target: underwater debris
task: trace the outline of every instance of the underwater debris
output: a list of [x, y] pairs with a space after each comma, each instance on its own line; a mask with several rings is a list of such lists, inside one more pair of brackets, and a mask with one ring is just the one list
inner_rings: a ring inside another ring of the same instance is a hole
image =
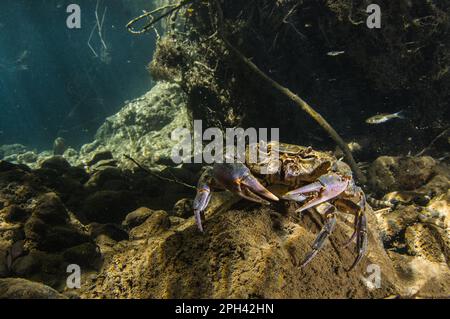
[[[103, 35], [103, 27], [108, 7], [106, 5], [105, 7], [100, 21], [99, 17], [98, 12], [100, 1], [101, 0], [97, 0], [96, 8], [94, 12], [95, 14], [96, 22], [93, 27], [89, 36], [87, 43], [88, 46], [96, 58], [100, 58], [103, 63], [108, 64], [111, 62], [111, 57]], [[93, 34], [97, 29], [97, 32], [101, 47], [100, 48], [100, 53], [97, 52], [93, 47], [91, 43], [91, 38], [92, 40]]]

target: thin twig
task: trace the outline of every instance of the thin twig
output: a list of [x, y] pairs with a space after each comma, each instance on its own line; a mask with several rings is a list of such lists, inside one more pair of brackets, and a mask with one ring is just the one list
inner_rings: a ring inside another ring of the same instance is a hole
[[219, 36], [228, 48], [251, 70], [259, 77], [269, 84], [278, 91], [294, 102], [299, 108], [305, 112], [317, 122], [330, 136], [338, 145], [344, 153], [344, 154], [358, 181], [364, 184], [366, 181], [366, 177], [359, 168], [347, 144], [326, 120], [306, 102], [294, 93], [274, 80], [258, 68], [251, 60], [246, 57], [235, 47], [228, 40], [225, 34], [224, 27], [224, 21], [223, 12], [219, 0], [213, 0], [216, 6], [218, 18], [218, 23], [217, 27]]
[[417, 157], [421, 156], [426, 152], [431, 149], [435, 142], [445, 135], [450, 129], [450, 127], [447, 127], [444, 131], [440, 133], [437, 137], [433, 139], [429, 145], [420, 152], [415, 155]]
[[107, 7], [105, 7], [105, 10], [104, 10], [101, 22], [100, 22], [98, 14], [98, 9], [100, 0], [97, 0], [96, 8], [95, 10], [95, 14], [97, 26], [98, 34], [101, 42], [104, 48], [107, 49], [107, 47], [102, 35], [102, 29], [105, 17], [106, 11], [107, 11]]
[[91, 42], [91, 40], [96, 28], [97, 28], [97, 24], [96, 23], [91, 31], [90, 35], [87, 42], [88, 47], [90, 48], [96, 58], [98, 57], [98, 54], [97, 53], [92, 46], [90, 42]]
[[[168, 16], [185, 6], [197, 0], [183, 0], [179, 4], [173, 5], [175, 4], [170, 4], [145, 13], [131, 20], [126, 26], [128, 31], [133, 34], [141, 34], [145, 33], [152, 28], [154, 24], [155, 24], [164, 18]], [[138, 22], [147, 17], [149, 18], [149, 22], [145, 25], [139, 30], [134, 29], [134, 25]], [[169, 9], [168, 11], [155, 18], [153, 15], [167, 9]]]
[[178, 184], [187, 187], [187, 188], [196, 189], [196, 187], [183, 182], [178, 180], [173, 174], [174, 173], [170, 172], [171, 174], [175, 179], [170, 179], [157, 174], [146, 168], [141, 164], [131, 157], [127, 155], [124, 154], [124, 157], [131, 161], [139, 168], [150, 175], [164, 181]]

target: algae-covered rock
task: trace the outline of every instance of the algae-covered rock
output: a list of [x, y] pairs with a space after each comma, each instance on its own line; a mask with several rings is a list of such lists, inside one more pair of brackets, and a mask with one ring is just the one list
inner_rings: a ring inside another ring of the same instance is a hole
[[[91, 287], [82, 288], [82, 297], [121, 298], [277, 298], [384, 297], [396, 292], [394, 283], [396, 276], [393, 267], [376, 235], [371, 232], [368, 258], [352, 272], [345, 272], [355, 257], [353, 250], [341, 247], [353, 230], [340, 223], [333, 235], [319, 254], [306, 268], [300, 269], [297, 264], [308, 252], [321, 224], [319, 216], [311, 217], [307, 213], [301, 220], [294, 216], [282, 216], [271, 208], [250, 206], [246, 209], [234, 209], [208, 213], [204, 224], [205, 233], [199, 232], [192, 218], [171, 228], [159, 227], [157, 232], [148, 232], [143, 236], [133, 236], [134, 231], [152, 229], [158, 215], [160, 220], [166, 220], [164, 212], [152, 215], [140, 226], [133, 229], [130, 242], [123, 242], [117, 250], [105, 263], [101, 275], [96, 278]], [[383, 274], [381, 289], [369, 290], [361, 279], [365, 272], [367, 265], [373, 263], [379, 265]]]
[[0, 279], [0, 299], [66, 299], [66, 297], [54, 289], [50, 287], [40, 283], [30, 281], [25, 279], [13, 278], [7, 278], [5, 279]]
[[33, 255], [25, 255], [27, 256], [20, 257], [16, 259], [12, 265], [11, 269], [14, 274], [21, 277], [25, 277], [31, 275], [40, 269], [40, 261]]
[[116, 114], [106, 119], [105, 123], [99, 128], [95, 136], [95, 141], [82, 147], [80, 154], [80, 160], [92, 166], [92, 161], [99, 158], [100, 154], [112, 154], [120, 166], [127, 167], [134, 167], [133, 163], [123, 157], [123, 155], [128, 155], [148, 166], [161, 168], [171, 164], [171, 160], [165, 161], [161, 159], [170, 159], [172, 148], [178, 142], [171, 139], [171, 132], [177, 128], [187, 128], [191, 126], [189, 114], [186, 107], [186, 98], [184, 93], [178, 85], [169, 83], [159, 82], [150, 91], [141, 97], [129, 102]]
[[47, 224], [37, 217], [31, 217], [25, 225], [25, 235], [27, 239], [31, 240], [36, 247], [41, 250], [53, 252], [62, 250], [63, 249], [90, 241], [89, 236], [70, 225], [59, 225], [55, 226]]
[[414, 190], [427, 183], [433, 175], [434, 169], [437, 163], [433, 158], [425, 156], [423, 157], [399, 157], [381, 156], [373, 162], [369, 169], [369, 183], [373, 189], [381, 193], [385, 193], [391, 191]]
[[148, 238], [155, 235], [159, 234], [169, 229], [171, 225], [170, 219], [168, 214], [164, 211], [155, 211], [147, 218], [145, 220], [142, 224], [134, 228], [130, 232], [130, 238], [135, 239], [139, 239]]
[[154, 213], [154, 211], [146, 207], [141, 207], [136, 210], [128, 214], [122, 224], [124, 226], [128, 228], [132, 228], [141, 225], [148, 218]]
[[136, 203], [133, 195], [131, 192], [123, 191], [106, 191], [98, 191], [88, 196], [84, 201], [82, 210], [87, 218], [91, 221], [102, 223], [114, 222], [121, 223], [127, 213], [136, 208]]
[[175, 204], [172, 211], [172, 215], [182, 218], [187, 218], [192, 216], [193, 214], [193, 199], [185, 198], [184, 198], [176, 202]]
[[44, 159], [40, 164], [41, 168], [54, 170], [59, 172], [63, 172], [67, 171], [70, 167], [71, 166], [67, 160], [62, 156], [58, 155], [55, 155], [55, 156]]
[[53, 224], [62, 224], [66, 222], [68, 218], [68, 213], [60, 198], [56, 194], [52, 192], [53, 193], [48, 193], [41, 196], [37, 199], [37, 203], [33, 211], [33, 215], [41, 220], [46, 223]]
[[71, 247], [67, 249], [63, 252], [63, 256], [66, 261], [77, 264], [81, 266], [94, 267], [97, 262], [101, 256], [100, 252], [97, 246], [92, 243], [88, 242], [79, 245]]
[[67, 149], [67, 147], [65, 139], [61, 137], [57, 137], [54, 141], [53, 146], [53, 154], [56, 155], [63, 155]]
[[0, 215], [4, 215], [4, 217], [5, 221], [10, 222], [21, 222], [25, 220], [29, 217], [30, 213], [28, 211], [17, 205], [11, 205], [7, 207], [0, 211]]
[[119, 225], [110, 223], [106, 224], [92, 223], [87, 227], [89, 227], [89, 231], [92, 238], [96, 238], [100, 236], [106, 236], [115, 241], [119, 241], [126, 240], [129, 238], [128, 233]]

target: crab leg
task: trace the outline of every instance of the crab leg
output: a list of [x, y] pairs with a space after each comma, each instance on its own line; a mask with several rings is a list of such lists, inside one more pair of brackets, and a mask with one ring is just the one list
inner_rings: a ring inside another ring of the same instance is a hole
[[201, 214], [206, 208], [211, 198], [211, 191], [209, 186], [205, 184], [201, 187], [197, 189], [197, 194], [194, 200], [193, 206], [196, 224], [197, 224], [198, 228], [203, 233], [203, 229], [201, 219]]
[[346, 247], [348, 247], [353, 241], [356, 237], [358, 230], [359, 220], [358, 215], [355, 215], [354, 224], [354, 230], [352, 234], [348, 240], [347, 240], [343, 246]]
[[358, 215], [358, 220], [355, 231], [357, 235], [356, 236], [356, 248], [357, 256], [351, 267], [347, 270], [350, 271], [359, 263], [366, 253], [367, 251], [368, 242], [367, 231], [367, 219], [363, 212], [361, 211]]
[[194, 211], [195, 219], [198, 229], [203, 233], [203, 229], [201, 219], [201, 214], [206, 208], [211, 198], [211, 190], [210, 186], [211, 182], [210, 169], [209, 167], [202, 175], [198, 183], [197, 188], [197, 193], [193, 203], [193, 207]]
[[351, 271], [361, 260], [366, 253], [368, 244], [367, 227], [367, 218], [365, 214], [366, 210], [366, 198], [361, 188], [357, 186], [353, 185], [353, 187], [350, 187], [350, 192], [344, 194], [344, 200], [346, 196], [349, 196], [355, 198], [355, 194], [358, 199], [358, 202], [352, 201], [354, 207], [352, 207], [345, 209], [345, 202], [336, 201], [335, 205], [342, 210], [355, 214], [354, 225], [354, 231], [350, 238], [344, 245], [345, 248], [350, 245], [356, 237], [356, 250], [357, 256], [351, 267], [347, 271]]
[[317, 254], [322, 248], [326, 240], [333, 231], [336, 225], [336, 210], [333, 206], [333, 211], [327, 214], [325, 222], [321, 230], [317, 236], [312, 246], [312, 250], [308, 253], [303, 261], [300, 266], [302, 268], [306, 266]]

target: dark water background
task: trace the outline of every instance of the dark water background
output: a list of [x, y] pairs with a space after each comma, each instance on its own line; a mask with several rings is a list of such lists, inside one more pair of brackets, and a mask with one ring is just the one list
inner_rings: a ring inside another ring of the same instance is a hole
[[[102, 59], [100, 55], [101, 44], [96, 30], [90, 42], [99, 55], [97, 58], [87, 44], [90, 33], [96, 22], [95, 16], [96, 0], [59, 1], [39, 0], [1, 0], [0, 5], [0, 145], [18, 143], [40, 150], [50, 148], [55, 138], [59, 136], [64, 137], [70, 146], [76, 147], [91, 140], [96, 130], [106, 117], [115, 113], [122, 107], [125, 100], [136, 98], [150, 89], [152, 82], [145, 65], [151, 60], [154, 49], [155, 37], [153, 33], [143, 36], [134, 36], [127, 32], [125, 26], [128, 21], [153, 5], [152, 1], [100, 0], [97, 14], [101, 17], [106, 6], [107, 8], [103, 30], [103, 36], [107, 46], [107, 57]], [[66, 25], [67, 16], [66, 7], [72, 3], [78, 4], [81, 8], [81, 29], [69, 29]]]

